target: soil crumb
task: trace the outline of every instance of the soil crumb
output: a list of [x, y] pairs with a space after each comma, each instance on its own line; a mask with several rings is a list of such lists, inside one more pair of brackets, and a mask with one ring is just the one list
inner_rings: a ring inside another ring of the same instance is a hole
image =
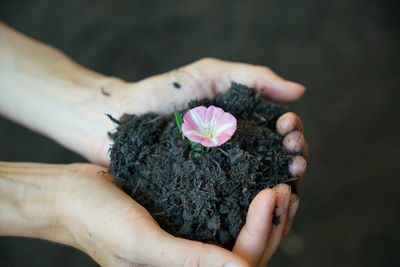
[[[248, 208], [251, 201], [260, 190], [290, 181], [288, 165], [293, 156], [282, 145], [282, 138], [274, 132], [277, 118], [288, 110], [286, 107], [271, 103], [261, 98], [261, 92], [233, 82], [229, 90], [213, 99], [194, 100], [189, 103], [189, 107], [178, 112], [183, 116], [188, 109], [201, 105], [205, 106], [214, 105], [231, 113], [237, 118], [238, 128], [233, 137], [226, 143], [199, 157], [195, 156], [186, 139], [182, 139], [175, 121], [173, 114], [161, 116], [153, 113], [148, 113], [141, 116], [131, 115], [122, 116], [116, 132], [109, 134], [114, 143], [110, 150], [111, 161], [110, 170], [115, 176], [122, 189], [148, 210], [164, 230], [176, 236], [208, 243], [216, 244], [228, 249], [232, 248], [239, 233], [245, 222]], [[278, 224], [278, 218], [273, 221]]]
[[101, 92], [104, 96], [108, 96], [106, 97], [110, 96], [110, 93], [106, 92], [102, 86], [101, 91]]
[[174, 82], [173, 84], [174, 88], [179, 89], [181, 88], [181, 86], [178, 82]]
[[278, 226], [280, 225], [280, 217], [282, 216], [278, 215], [277, 216], [274, 212], [273, 220], [272, 221], [273, 225]]

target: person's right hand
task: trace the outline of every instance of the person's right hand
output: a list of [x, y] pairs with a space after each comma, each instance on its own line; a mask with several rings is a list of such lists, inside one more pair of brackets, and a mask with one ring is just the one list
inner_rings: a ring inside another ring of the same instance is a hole
[[[289, 185], [279, 185], [273, 189], [266, 189], [260, 192], [250, 205], [246, 223], [239, 236], [232, 252], [217, 246], [175, 237], [162, 230], [157, 223], [145, 209], [127, 195], [114, 184], [114, 178], [102, 167], [89, 164], [73, 164], [66, 166], [62, 176], [57, 179], [61, 190], [57, 195], [56, 207], [62, 211], [62, 216], [59, 220], [71, 235], [72, 243], [68, 244], [75, 247], [89, 255], [102, 266], [139, 266], [143, 265], [168, 267], [187, 266], [265, 266], [290, 227], [289, 207], [298, 205], [297, 198], [291, 197]], [[275, 214], [280, 217], [280, 225], [276, 226], [272, 224], [275, 206]]]

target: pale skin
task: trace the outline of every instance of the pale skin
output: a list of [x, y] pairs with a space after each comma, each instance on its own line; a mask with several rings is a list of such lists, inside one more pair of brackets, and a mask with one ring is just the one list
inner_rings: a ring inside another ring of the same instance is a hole
[[[265, 189], [257, 195], [250, 205], [246, 222], [232, 251], [212, 245], [175, 237], [163, 231], [146, 210], [116, 186], [112, 175], [106, 173], [109, 162], [107, 151], [111, 143], [106, 132], [114, 131], [115, 126], [104, 114], [109, 114], [116, 118], [125, 113], [142, 114], [149, 111], [167, 113], [185, 105], [192, 98], [212, 97], [227, 90], [232, 80], [263, 91], [265, 98], [278, 102], [292, 102], [302, 97], [305, 91], [303, 86], [283, 79], [266, 67], [222, 61], [215, 59], [203, 59], [173, 71], [133, 83], [95, 73], [79, 65], [57, 50], [34, 40], [0, 23], [0, 114], [27, 127], [45, 135], [86, 158], [94, 164], [76, 164], [64, 165], [0, 162], [0, 235], [40, 238], [74, 247], [86, 253], [103, 266], [265, 266], [289, 231], [299, 205], [299, 198], [292, 193], [289, 185], [279, 185], [272, 189]], [[305, 172], [308, 147], [303, 135], [302, 122], [296, 114], [290, 112], [281, 116], [277, 122], [277, 132], [283, 136], [283, 145], [290, 151], [298, 154], [288, 167], [293, 177], [299, 178], [292, 186], [298, 186]], [[273, 213], [280, 216], [280, 223], [277, 227], [272, 224]], [[172, 86], [177, 81], [182, 87], [178, 90]]]

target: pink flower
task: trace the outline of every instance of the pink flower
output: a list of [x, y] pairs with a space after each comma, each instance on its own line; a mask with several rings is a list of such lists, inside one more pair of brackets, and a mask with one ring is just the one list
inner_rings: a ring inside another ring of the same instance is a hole
[[237, 129], [237, 119], [231, 114], [218, 107], [212, 106], [207, 108], [203, 106], [198, 106], [188, 111], [183, 117], [182, 132], [191, 141], [199, 143], [205, 147], [213, 147], [222, 145], [229, 140]]

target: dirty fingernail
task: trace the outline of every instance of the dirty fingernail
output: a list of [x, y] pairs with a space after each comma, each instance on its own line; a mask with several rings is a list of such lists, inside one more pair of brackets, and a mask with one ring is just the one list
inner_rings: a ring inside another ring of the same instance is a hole
[[296, 156], [294, 157], [293, 157], [292, 161], [289, 166], [289, 170], [290, 174], [294, 177], [298, 177], [303, 175], [306, 169], [307, 162], [306, 161], [302, 156]]
[[291, 132], [283, 139], [283, 145], [288, 151], [293, 153], [297, 152], [301, 152], [305, 142], [303, 134], [300, 131], [296, 130]]
[[276, 127], [277, 125], [277, 130], [280, 135], [285, 135], [291, 131], [293, 127], [291, 126], [294, 124], [293, 119], [294, 118], [286, 113], [279, 118]]

